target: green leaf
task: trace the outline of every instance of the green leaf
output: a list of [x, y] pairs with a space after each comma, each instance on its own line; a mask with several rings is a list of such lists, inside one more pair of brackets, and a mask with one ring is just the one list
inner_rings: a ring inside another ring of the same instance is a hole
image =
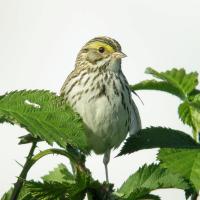
[[162, 80], [166, 81], [172, 85], [178, 88], [183, 92], [185, 96], [194, 90], [195, 88], [198, 84], [198, 73], [196, 72], [192, 72], [187, 74], [184, 68], [178, 69], [174, 68], [170, 70], [168, 70], [164, 72], [160, 72], [160, 73], [155, 70], [151, 68], [147, 68], [146, 71], [146, 73], [153, 75], [153, 76]]
[[27, 181], [25, 184], [25, 186], [26, 190], [30, 193], [32, 197], [30, 200], [34, 199], [43, 200], [63, 200], [68, 199], [67, 197], [67, 193], [66, 191], [67, 189], [65, 185], [57, 182], [49, 183], [45, 182], [45, 183], [31, 181]]
[[80, 117], [67, 105], [62, 102], [62, 98], [48, 91], [40, 90], [30, 90], [28, 91], [24, 90], [22, 91], [16, 91], [5, 94], [0, 100], [0, 122], [9, 122], [12, 124], [18, 124], [26, 129], [35, 137], [38, 137], [46, 141], [50, 144], [55, 142], [62, 147], [66, 147], [68, 143], [75, 147], [79, 148], [84, 151], [87, 151], [88, 149], [85, 133], [85, 128], [83, 123]]
[[183, 123], [188, 125], [193, 128], [194, 132], [194, 137], [197, 141], [198, 139], [198, 134], [200, 131], [200, 94], [196, 95], [195, 95], [189, 103], [189, 101], [185, 101], [181, 104], [179, 106], [178, 110], [180, 119], [181, 119]]
[[139, 200], [161, 200], [159, 196], [150, 194], [148, 194], [143, 197], [141, 197], [143, 198]]
[[200, 144], [196, 143], [194, 139], [187, 134], [181, 131], [167, 128], [157, 127], [152, 127], [150, 128], [142, 129], [136, 134], [129, 137], [126, 141], [119, 154], [120, 155], [131, 153], [135, 152], [136, 151], [144, 149], [157, 148], [199, 148], [200, 150]]
[[135, 173], [128, 178], [126, 182], [124, 182], [120, 189], [117, 192], [122, 194], [124, 198], [128, 200], [135, 199], [139, 199], [147, 195], [152, 191], [157, 189], [168, 188], [174, 188], [185, 189], [189, 188], [189, 186], [184, 180], [184, 179], [177, 175], [172, 173], [169, 171], [160, 167], [160, 166], [155, 164], [151, 164], [150, 166], [145, 165], [141, 168]]
[[191, 200], [195, 198], [192, 198], [196, 196], [197, 193], [198, 195], [198, 191], [195, 191], [197, 190], [193, 187], [190, 187], [190, 188], [185, 190], [185, 198], [188, 200], [191, 196]]
[[188, 101], [184, 101], [186, 102], [181, 103], [178, 108], [178, 110], [179, 116], [183, 123], [188, 125], [192, 127], [193, 127], [192, 116], [192, 112], [191, 107]]
[[[18, 197], [18, 200], [30, 200], [31, 197], [30, 193], [26, 191], [24, 187], [22, 187]], [[2, 200], [10, 200], [13, 192], [13, 186], [9, 191], [5, 193], [1, 199]], [[31, 200], [35, 200], [37, 199], [33, 199], [33, 197]]]
[[162, 81], [153, 80], [149, 80], [143, 81], [135, 85], [131, 86], [132, 91], [133, 90], [141, 90], [147, 89], [158, 90], [170, 93], [177, 96], [182, 99], [186, 99], [188, 95], [194, 91], [196, 86], [198, 85], [198, 73], [196, 72], [186, 73], [184, 69], [183, 68], [179, 69], [174, 68], [170, 70], [163, 72], [158, 72], [155, 70], [151, 68], [147, 68], [146, 71], [147, 74], [151, 74], [152, 75], [156, 78], [160, 79]]
[[200, 150], [198, 149], [161, 149], [159, 152], [158, 156], [158, 160], [160, 160], [162, 164], [161, 165], [166, 168], [170, 170], [171, 172], [179, 174], [181, 176], [186, 178], [192, 182], [197, 190], [199, 190], [200, 188]]
[[199, 94], [200, 94], [200, 90], [196, 89], [195, 89], [188, 95], [193, 96]]
[[154, 195], [148, 194], [149, 193], [149, 189], [147, 188], [142, 188], [134, 190], [127, 198], [124, 198], [123, 196], [123, 200], [160, 200], [160, 198], [159, 197]]
[[181, 90], [175, 86], [171, 84], [170, 83], [165, 81], [150, 80], [147, 80], [143, 81], [137, 84], [133, 85], [130, 86], [131, 90], [135, 91], [136, 90], [157, 90], [165, 92], [167, 92], [178, 97], [182, 99], [183, 98], [185, 98], [185, 96]]
[[37, 200], [37, 199], [33, 197], [29, 191], [30, 190], [27, 190], [23, 185], [21, 189], [17, 200]]
[[9, 191], [8, 191], [2, 196], [1, 200], [10, 200], [11, 199], [12, 191], [13, 193], [13, 188], [10, 188]]
[[[77, 172], [76, 178], [75, 179], [72, 175], [63, 164], [60, 164], [59, 166], [52, 171], [47, 175], [43, 177], [42, 178], [44, 182], [42, 182], [26, 181], [23, 188], [26, 192], [20, 200], [28, 200], [27, 195], [31, 193], [31, 198], [29, 195], [29, 200], [41, 200], [54, 200], [52, 199], [59, 200], [83, 200], [85, 196], [87, 187], [90, 185], [90, 176], [83, 172]], [[68, 174], [63, 174], [66, 172]]]
[[56, 182], [60, 183], [67, 182], [73, 182], [73, 183], [75, 182], [75, 178], [73, 176], [69, 171], [64, 164], [59, 164], [54, 170], [49, 172], [49, 174], [42, 177], [42, 180], [45, 182], [51, 183], [52, 182]]
[[108, 200], [106, 199], [113, 200], [122, 200], [120, 194], [114, 193], [114, 185], [110, 183], [106, 182], [103, 182], [102, 184], [98, 181], [96, 180], [95, 182], [92, 178], [88, 187], [88, 192], [89, 190], [88, 196], [89, 194], [88, 200]]
[[76, 180], [75, 178], [76, 183], [75, 183], [72, 188], [71, 186], [70, 195], [71, 199], [74, 200], [84, 199], [85, 194], [86, 190], [90, 184], [91, 180], [91, 177], [87, 174], [83, 172], [79, 172], [79, 170], [76, 176]]

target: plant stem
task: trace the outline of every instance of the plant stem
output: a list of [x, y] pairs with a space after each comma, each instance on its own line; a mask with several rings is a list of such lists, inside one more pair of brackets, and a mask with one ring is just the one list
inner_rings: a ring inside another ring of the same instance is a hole
[[29, 163], [29, 170], [38, 160], [47, 155], [53, 154], [62, 155], [66, 157], [75, 165], [78, 170], [83, 171], [87, 171], [88, 169], [87, 170], [83, 162], [78, 158], [70, 152], [66, 150], [59, 149], [53, 148], [49, 149], [45, 149], [47, 150], [42, 151], [34, 156], [32, 158]]
[[38, 160], [47, 155], [54, 154], [62, 155], [68, 158], [75, 165], [78, 170], [87, 172], [88, 170], [82, 162], [82, 160], [79, 160], [79, 158], [71, 152], [65, 150], [52, 148], [53, 149], [49, 149], [42, 151], [34, 156], [33, 155], [34, 151], [36, 147], [37, 142], [33, 142], [25, 164], [16, 183], [14, 185], [14, 189], [10, 200], [17, 200], [18, 196], [23, 185], [24, 180], [26, 179], [27, 174], [30, 169]]
[[27, 157], [26, 161], [22, 170], [18, 178], [16, 184], [15, 182], [14, 187], [12, 195], [10, 200], [17, 200], [19, 194], [22, 187], [23, 183], [27, 176], [27, 174], [29, 170], [29, 164], [33, 156], [34, 151], [36, 147], [37, 142], [33, 142], [29, 153]]
[[192, 194], [191, 199], [192, 200], [197, 200], [198, 198], [198, 192], [196, 192]]
[[93, 200], [93, 197], [91, 193], [89, 192], [87, 192], [87, 199], [89, 200]]
[[[199, 143], [199, 131], [198, 131], [194, 129], [193, 130], [193, 136], [196, 142]], [[199, 193], [198, 192], [194, 192], [191, 197], [191, 200], [197, 200], [199, 195]]]

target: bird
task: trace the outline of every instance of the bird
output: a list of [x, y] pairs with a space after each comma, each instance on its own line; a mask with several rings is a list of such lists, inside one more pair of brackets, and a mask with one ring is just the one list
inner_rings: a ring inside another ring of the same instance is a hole
[[136, 134], [141, 128], [141, 121], [138, 109], [131, 96], [131, 91], [127, 79], [122, 71], [121, 60], [127, 56], [122, 52], [121, 45], [115, 39], [105, 36], [99, 36], [101, 37], [96, 37], [90, 40], [82, 47], [77, 56], [74, 69], [67, 77], [61, 89], [60, 94], [66, 103], [67, 103], [72, 107], [74, 111], [78, 113], [82, 119], [86, 127], [87, 131], [86, 136], [89, 147], [97, 154], [104, 154], [103, 161], [105, 168], [106, 181], [109, 182], [108, 173], [108, 165], [110, 158], [111, 150], [117, 148], [125, 139], [128, 133], [131, 135]]

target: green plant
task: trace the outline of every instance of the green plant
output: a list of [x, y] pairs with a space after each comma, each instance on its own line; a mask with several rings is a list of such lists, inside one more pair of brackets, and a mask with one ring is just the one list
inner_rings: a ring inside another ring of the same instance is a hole
[[[144, 165], [133, 174], [117, 190], [112, 183], [101, 183], [93, 178], [91, 173], [85, 165], [85, 161], [90, 151], [88, 147], [85, 135], [86, 131], [81, 119], [70, 107], [63, 102], [61, 97], [51, 92], [42, 90], [27, 90], [10, 92], [0, 96], [0, 123], [7, 122], [13, 124], [17, 124], [26, 129], [30, 133], [20, 138], [20, 144], [33, 143], [21, 173], [13, 187], [2, 197], [2, 200], [71, 200], [83, 200], [87, 194], [88, 200], [146, 200], [144, 199], [157, 200], [161, 198], [150, 193], [154, 190], [164, 188], [178, 188], [184, 190], [187, 198], [197, 199], [200, 186], [200, 146], [199, 142], [200, 122], [200, 91], [196, 89], [198, 82], [198, 73], [192, 73], [187, 74], [184, 69], [174, 69], [164, 72], [158, 72], [149, 67], [146, 72], [154, 76], [156, 79], [143, 81], [135, 85], [130, 86], [133, 92], [136, 90], [158, 90], [170, 93], [180, 98], [182, 102], [178, 108], [178, 112], [181, 120], [192, 128], [193, 137], [181, 131], [163, 127], [151, 127], [143, 129], [136, 135], [131, 136], [127, 138], [118, 156], [133, 153], [141, 149], [160, 148], [157, 158], [159, 164]], [[27, 173], [34, 164], [40, 159], [49, 154], [56, 154], [64, 156], [71, 161], [73, 168], [73, 174], [69, 171], [67, 166], [60, 164], [46, 175], [42, 177], [42, 181], [26, 180]], [[36, 143], [45, 141], [50, 145], [57, 143], [60, 147], [59, 149], [51, 148], [35, 154]]]

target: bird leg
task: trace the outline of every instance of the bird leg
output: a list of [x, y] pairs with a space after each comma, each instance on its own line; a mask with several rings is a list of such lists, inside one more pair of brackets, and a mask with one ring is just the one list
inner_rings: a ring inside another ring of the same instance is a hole
[[106, 181], [107, 182], [109, 182], [108, 173], [108, 164], [110, 160], [110, 156], [111, 150], [109, 150], [104, 153], [103, 162], [105, 167]]

